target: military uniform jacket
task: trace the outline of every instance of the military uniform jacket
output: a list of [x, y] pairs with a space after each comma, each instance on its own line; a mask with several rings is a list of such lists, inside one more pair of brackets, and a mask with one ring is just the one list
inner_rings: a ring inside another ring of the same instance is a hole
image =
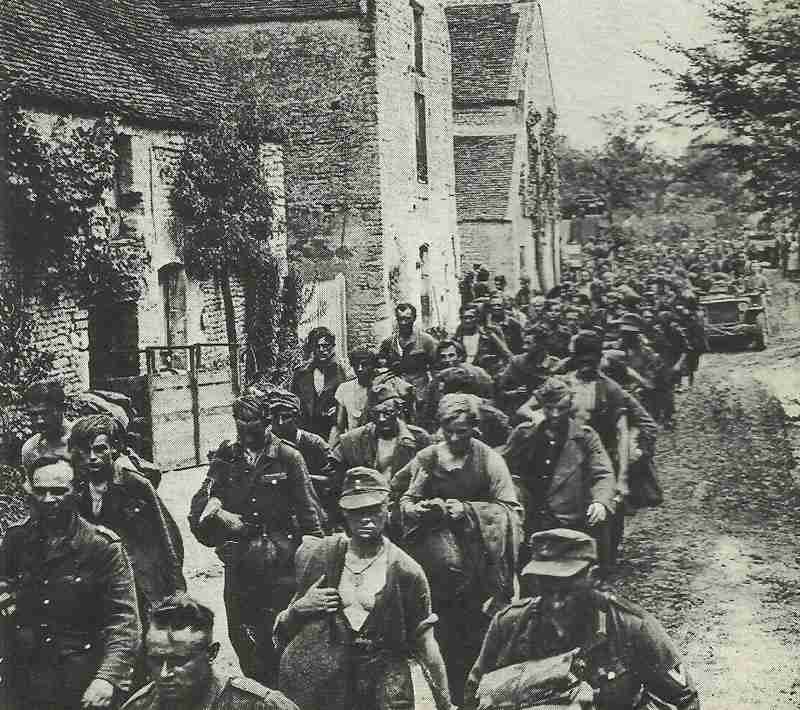
[[[225, 681], [215, 674], [209, 690], [196, 706], [196, 710], [298, 710], [297, 706], [280, 692], [268, 688], [249, 678], [231, 678]], [[161, 710], [161, 706], [157, 686], [151, 682], [140, 690], [125, 703], [122, 710]]]
[[[599, 710], [628, 710], [637, 707], [643, 692], [650, 693], [682, 710], [699, 710], [699, 702], [696, 690], [673, 643], [657, 620], [637, 606], [610, 593], [592, 591], [589, 598], [590, 612], [587, 618], [587, 627], [581, 650], [586, 666], [581, 675], [599, 692], [595, 707]], [[489, 627], [480, 653], [469, 675], [465, 689], [464, 709], [473, 710], [476, 705], [476, 692], [481, 679], [487, 673], [521, 662], [548, 657], [557, 653], [542, 649], [549, 631], [541, 612], [539, 598], [526, 598], [513, 603], [496, 614]], [[572, 644], [564, 653], [579, 644]]]
[[[336, 421], [336, 404], [335, 393], [340, 384], [347, 380], [346, 374], [342, 366], [335, 360], [318, 367], [312, 362], [297, 370], [294, 375], [291, 391], [299, 397], [301, 404], [301, 419], [304, 429], [316, 434], [327, 440], [331, 429]], [[317, 393], [314, 382], [314, 369], [320, 369], [324, 377], [322, 392]]]
[[182, 572], [183, 558], [183, 545], [180, 533], [171, 515], [149, 481], [124, 463], [115, 467], [114, 475], [103, 498], [102, 507], [98, 516], [94, 516], [88, 482], [84, 481], [79, 484], [78, 503], [78, 512], [91, 523], [108, 527], [120, 536], [132, 563], [137, 589], [147, 603], [152, 604], [169, 595], [187, 588]]
[[[360, 466], [375, 468], [378, 451], [377, 435], [374, 422], [344, 433], [332, 452], [332, 457], [340, 470], [340, 479], [348, 468]], [[429, 445], [431, 440], [429, 435], [425, 430], [398, 420], [397, 444], [391, 461], [391, 479], [401, 469], [414, 459], [416, 453]]]
[[[201, 543], [208, 546], [221, 546], [246, 540], [259, 533], [277, 533], [290, 537], [299, 537], [297, 533], [322, 536], [321, 523], [309, 474], [302, 456], [298, 451], [274, 435], [269, 435], [264, 450], [252, 465], [245, 458], [243, 447], [237, 443], [224, 442], [212, 458], [206, 480], [192, 499], [189, 520], [192, 532]], [[215, 517], [209, 517], [201, 526], [199, 519], [210, 497], [218, 497], [224, 510], [241, 515], [248, 528], [244, 534], [232, 533]]]
[[11, 663], [0, 663], [0, 676], [5, 676], [10, 664], [13, 684], [24, 700], [64, 698], [65, 707], [83, 693], [93, 679], [104, 679], [123, 691], [129, 691], [135, 660], [140, 647], [141, 628], [131, 567], [119, 536], [105, 528], [92, 525], [76, 514], [66, 536], [55, 544], [42, 538], [39, 525], [34, 519], [10, 528], [0, 547], [0, 580], [7, 581], [16, 593], [16, 611], [8, 628], [13, 638], [3, 640], [10, 648]]
[[[611, 461], [603, 446], [599, 436], [591, 427], [578, 425], [574, 420], [570, 420], [565, 442], [555, 467], [547, 496], [546, 506], [551, 512], [569, 522], [582, 521], [590, 504], [595, 502], [601, 503], [611, 512], [615, 511], [614, 499], [616, 490], [615, 476]], [[530, 471], [530, 462], [535, 460], [536, 431], [544, 424], [523, 423], [513, 431], [506, 446], [501, 450], [511, 473], [525, 485], [527, 480], [534, 472]], [[539, 509], [544, 501], [531, 501], [531, 505]]]

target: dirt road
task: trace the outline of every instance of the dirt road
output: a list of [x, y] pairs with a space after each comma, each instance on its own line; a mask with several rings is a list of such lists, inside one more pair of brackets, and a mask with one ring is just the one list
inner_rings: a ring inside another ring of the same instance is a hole
[[[795, 286], [785, 285], [776, 288], [772, 340], [766, 352], [716, 353], [705, 357], [693, 390], [681, 394], [676, 430], [661, 435], [657, 463], [666, 498], [664, 506], [629, 518], [623, 561], [615, 577], [618, 591], [658, 615], [683, 650], [701, 692], [705, 710], [786, 710], [800, 706], [800, 568], [796, 554], [800, 545], [800, 493], [792, 477], [792, 446], [776, 395], [795, 376], [794, 365], [799, 350], [800, 307]], [[185, 529], [189, 588], [216, 607], [221, 630], [224, 625], [221, 567], [212, 551], [200, 547]], [[168, 474], [161, 491], [183, 525], [189, 498], [202, 478], [202, 470]], [[221, 662], [235, 668], [235, 659], [226, 641]]]

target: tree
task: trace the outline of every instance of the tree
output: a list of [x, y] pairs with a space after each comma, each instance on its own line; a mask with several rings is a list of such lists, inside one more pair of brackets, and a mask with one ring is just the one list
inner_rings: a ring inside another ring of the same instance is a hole
[[606, 129], [606, 136], [603, 145], [586, 149], [577, 149], [570, 146], [564, 137], [560, 141], [559, 173], [561, 180], [562, 210], [567, 216], [580, 213], [581, 204], [592, 198], [602, 202], [609, 220], [613, 223], [615, 216], [620, 210], [631, 209], [648, 197], [659, 167], [664, 173], [667, 165], [667, 159], [656, 154], [650, 139], [651, 126], [641, 121], [632, 122], [620, 111], [600, 117]]
[[242, 100], [225, 107], [215, 125], [206, 131], [188, 138], [174, 172], [171, 199], [176, 216], [176, 231], [187, 274], [197, 279], [215, 279], [220, 285], [223, 297], [227, 338], [230, 348], [231, 369], [235, 378], [238, 371], [236, 352], [238, 341], [231, 277], [240, 276], [251, 281], [261, 275], [272, 259], [269, 249], [269, 238], [271, 233], [273, 196], [261, 159], [262, 146], [267, 137], [252, 105]]
[[720, 39], [700, 45], [686, 46], [676, 43], [665, 43], [666, 47], [681, 58], [687, 69], [677, 71], [658, 65], [681, 95], [675, 103], [684, 121], [703, 128], [718, 127], [726, 136], [716, 143], [735, 163], [743, 175], [757, 207], [777, 211], [795, 211], [800, 205], [800, 79], [800, 5], [790, 0], [763, 0], [758, 4], [744, 0], [712, 0], [707, 13]]

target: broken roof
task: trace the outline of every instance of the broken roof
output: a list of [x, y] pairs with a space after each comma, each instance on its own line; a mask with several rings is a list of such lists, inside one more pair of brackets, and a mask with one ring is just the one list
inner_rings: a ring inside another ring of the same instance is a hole
[[84, 109], [110, 111], [149, 122], [198, 125], [212, 123], [217, 103], [224, 94], [221, 80], [198, 48], [175, 27], [154, 0], [8, 0], [0, 16], [0, 63], [6, 67], [18, 93], [32, 101], [63, 105], [72, 110]]
[[493, 136], [456, 136], [454, 140], [457, 216], [459, 221], [482, 220], [502, 220], [507, 219], [516, 140], [514, 135], [497, 135]]
[[511, 2], [502, 4], [457, 6], [445, 8], [450, 36], [454, 104], [485, 104], [514, 100], [512, 80], [520, 14], [512, 10]]
[[160, 0], [161, 4], [175, 22], [186, 24], [199, 24], [211, 22], [234, 22], [353, 17], [361, 15], [361, 0]]

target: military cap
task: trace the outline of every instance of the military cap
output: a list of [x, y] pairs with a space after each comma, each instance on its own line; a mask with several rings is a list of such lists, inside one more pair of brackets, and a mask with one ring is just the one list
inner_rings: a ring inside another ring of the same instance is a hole
[[643, 322], [641, 318], [638, 314], [629, 312], [630, 313], [624, 313], [619, 322], [621, 332], [641, 333], [643, 329]]
[[546, 405], [557, 404], [566, 398], [571, 397], [573, 393], [571, 388], [567, 382], [562, 379], [555, 377], [551, 377], [546, 380], [544, 384], [535, 390], [533, 393], [542, 406]]
[[299, 397], [293, 393], [284, 390], [276, 389], [269, 396], [269, 410], [281, 409], [290, 411], [296, 414], [300, 414], [301, 408]]
[[382, 382], [372, 387], [369, 394], [369, 400], [372, 407], [388, 401], [403, 400], [403, 395], [392, 382]]
[[584, 533], [569, 529], [558, 528], [535, 533], [530, 538], [531, 561], [523, 568], [522, 575], [533, 575], [559, 577], [572, 577], [597, 560], [597, 543], [592, 537]]
[[628, 362], [628, 357], [626, 352], [618, 349], [608, 349], [603, 351], [603, 356], [607, 363], [614, 365], [627, 366]]
[[340, 508], [347, 510], [352, 510], [380, 504], [386, 500], [390, 491], [388, 477], [377, 470], [361, 466], [349, 469], [345, 475], [343, 486], [339, 501]]
[[599, 361], [602, 353], [602, 340], [593, 331], [581, 330], [578, 333], [573, 342], [573, 359], [582, 359], [588, 356], [596, 357]]

